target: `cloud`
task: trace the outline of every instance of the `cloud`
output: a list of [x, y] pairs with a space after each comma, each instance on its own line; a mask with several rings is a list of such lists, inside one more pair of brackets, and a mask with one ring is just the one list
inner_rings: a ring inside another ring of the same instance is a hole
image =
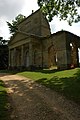
[[0, 0], [0, 36], [3, 36], [5, 38], [9, 38], [9, 36], [10, 36], [8, 27], [6, 23], [6, 21], [12, 21], [17, 15], [21, 13], [21, 11], [23, 8], [25, 4], [26, 0]]
[[23, 6], [21, 13], [22, 11], [22, 15], [23, 14], [26, 16], [30, 15], [32, 12], [32, 10], [36, 11], [39, 7], [37, 3], [37, 0], [29, 0], [29, 2], [26, 0], [26, 3], [24, 4], [24, 8]]
[[13, 18], [20, 10], [21, 12], [22, 7], [23, 9], [23, 5], [24, 5], [26, 0], [0, 0], [0, 18], [4, 17], [5, 18], [9, 19], [9, 20]]
[[[6, 21], [7, 21], [11, 22], [17, 15], [21, 13], [22, 14], [26, 16], [30, 15], [33, 9], [34, 11], [37, 10], [39, 8], [37, 4], [37, 0], [0, 0], [0, 36], [3, 36], [6, 40], [6, 38], [8, 39], [10, 35], [9, 32], [8, 25], [7, 27]], [[61, 30], [62, 29], [69, 31], [80, 36], [80, 22], [76, 24], [74, 24], [71, 26], [69, 26], [67, 22], [61, 21], [59, 21], [59, 19], [55, 17], [54, 17], [52, 22], [50, 24], [52, 34], [53, 33], [54, 33]], [[80, 10], [79, 8], [79, 12], [80, 14]]]
[[63, 29], [64, 30], [68, 31], [79, 36], [80, 36], [80, 22], [76, 23], [73, 23], [71, 27], [67, 22], [68, 21], [59, 21], [59, 19], [55, 17], [54, 17], [52, 22], [50, 24], [51, 28], [51, 32], [54, 33]]
[[33, 9], [34, 11], [38, 9], [37, 0], [28, 0], [30, 1], [26, 0], [0, 0], [0, 36], [2, 36], [6, 39], [7, 38], [8, 39], [10, 35], [9, 32], [8, 25], [7, 27], [6, 21], [7, 21], [11, 22], [17, 15], [21, 13], [22, 14], [26, 16], [30, 15]]

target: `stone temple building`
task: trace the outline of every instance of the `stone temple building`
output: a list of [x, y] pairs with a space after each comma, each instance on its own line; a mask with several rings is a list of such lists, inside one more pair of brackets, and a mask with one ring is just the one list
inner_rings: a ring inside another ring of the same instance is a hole
[[50, 27], [48, 22], [46, 18], [39, 9], [37, 11], [33, 13], [22, 21], [19, 25], [18, 28], [18, 30], [11, 38], [8, 45], [9, 49], [9, 67], [12, 68], [24, 68], [28, 69], [33, 68], [50, 68], [67, 69], [80, 66], [79, 65], [79, 55], [78, 50], [80, 47], [80, 38], [77, 36], [69, 32], [65, 31], [60, 31], [53, 34], [51, 34]]

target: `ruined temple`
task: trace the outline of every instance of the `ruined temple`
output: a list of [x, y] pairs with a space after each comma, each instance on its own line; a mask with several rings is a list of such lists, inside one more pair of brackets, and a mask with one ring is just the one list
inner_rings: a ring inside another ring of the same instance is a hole
[[33, 68], [51, 68], [66, 69], [76, 67], [80, 66], [79, 65], [79, 57], [78, 50], [80, 47], [80, 38], [77, 36], [69, 32], [65, 31], [60, 31], [53, 34], [51, 34], [50, 27], [48, 22], [46, 18], [39, 9], [26, 18], [20, 23], [18, 27], [18, 31], [11, 37], [8, 47], [9, 47], [9, 67], [12, 68], [24, 68], [28, 69]]

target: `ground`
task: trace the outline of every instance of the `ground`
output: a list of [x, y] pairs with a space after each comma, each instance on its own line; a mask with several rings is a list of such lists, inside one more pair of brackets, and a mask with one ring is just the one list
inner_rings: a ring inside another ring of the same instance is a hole
[[12, 107], [11, 118], [13, 120], [80, 120], [80, 106], [79, 106], [75, 103], [71, 101], [66, 99], [65, 97], [58, 94], [58, 93], [51, 90], [50, 89], [43, 86], [37, 83], [32, 81], [29, 79], [18, 75], [0, 74], [0, 79], [4, 81], [8, 89], [8, 93], [10, 98], [10, 102]]

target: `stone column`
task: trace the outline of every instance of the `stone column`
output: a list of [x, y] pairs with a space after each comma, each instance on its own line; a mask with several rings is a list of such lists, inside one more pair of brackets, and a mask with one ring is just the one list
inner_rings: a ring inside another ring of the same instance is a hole
[[67, 69], [67, 57], [66, 50], [59, 50], [57, 53], [57, 65], [58, 69]]
[[79, 58], [78, 47], [76, 51], [77, 51], [77, 67], [79, 67]]
[[16, 48], [14, 48], [14, 52], [13, 61], [13, 66], [16, 67]]
[[21, 49], [21, 65], [23, 68], [24, 64], [24, 52], [23, 54], [24, 50], [24, 46], [22, 44]]
[[9, 48], [9, 68], [11, 65], [11, 53]]
[[32, 66], [32, 60], [33, 62], [32, 57], [32, 45], [33, 44], [29, 43], [29, 66]]

